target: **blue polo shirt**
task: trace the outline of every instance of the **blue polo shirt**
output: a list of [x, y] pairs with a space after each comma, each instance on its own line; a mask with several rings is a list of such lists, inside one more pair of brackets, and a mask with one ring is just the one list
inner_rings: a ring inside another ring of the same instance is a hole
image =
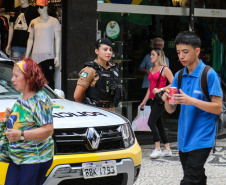
[[[216, 130], [216, 114], [209, 113], [198, 108], [193, 105], [181, 105], [180, 116], [179, 114], [178, 133], [178, 149], [183, 152], [187, 152], [198, 149], [213, 147], [214, 145]], [[189, 96], [204, 101], [208, 101], [204, 97], [200, 87], [200, 79], [201, 73], [205, 65], [200, 59], [199, 64], [191, 74], [188, 74], [186, 66], [185, 68], [182, 80], [181, 87], [182, 91]], [[219, 77], [215, 71], [211, 69], [208, 75], [208, 89], [210, 96], [213, 95], [217, 96], [222, 97], [220, 82]], [[177, 72], [171, 85], [171, 87], [177, 87], [178, 89], [178, 85], [177, 78], [178, 72]]]

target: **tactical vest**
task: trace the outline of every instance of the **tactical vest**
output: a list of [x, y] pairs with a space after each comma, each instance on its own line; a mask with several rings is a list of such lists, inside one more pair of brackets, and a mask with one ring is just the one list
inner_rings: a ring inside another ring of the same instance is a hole
[[87, 97], [88, 97], [93, 100], [105, 100], [112, 101], [114, 96], [114, 87], [119, 85], [121, 84], [120, 81], [118, 68], [115, 66], [113, 66], [106, 70], [105, 68], [93, 61], [89, 62], [87, 62], [85, 63], [85, 67], [88, 66], [94, 68], [97, 72], [99, 76], [99, 78], [96, 83], [94, 87], [89, 86], [85, 93]]

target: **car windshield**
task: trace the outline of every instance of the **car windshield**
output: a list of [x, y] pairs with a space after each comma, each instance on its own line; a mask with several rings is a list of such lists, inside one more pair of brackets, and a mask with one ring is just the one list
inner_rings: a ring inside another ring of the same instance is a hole
[[[21, 93], [19, 92], [15, 89], [11, 80], [12, 76], [13, 67], [13, 63], [11, 62], [0, 62], [0, 99], [14, 99], [18, 98], [18, 97]], [[48, 94], [51, 99], [57, 99], [59, 98], [50, 88], [46, 86], [47, 87], [43, 87], [43, 90]]]

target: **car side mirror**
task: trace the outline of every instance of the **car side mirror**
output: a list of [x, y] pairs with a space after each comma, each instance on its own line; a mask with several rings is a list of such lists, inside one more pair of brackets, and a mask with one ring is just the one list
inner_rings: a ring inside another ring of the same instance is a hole
[[65, 98], [65, 94], [64, 91], [63, 91], [59, 89], [54, 89], [54, 91], [56, 94], [62, 98]]

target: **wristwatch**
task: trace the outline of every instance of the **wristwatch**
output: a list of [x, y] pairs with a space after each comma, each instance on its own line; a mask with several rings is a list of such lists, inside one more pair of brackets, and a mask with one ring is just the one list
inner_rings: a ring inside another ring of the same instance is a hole
[[22, 129], [21, 133], [20, 140], [25, 140], [24, 135], [24, 131]]
[[163, 88], [160, 88], [161, 92], [163, 92]]

